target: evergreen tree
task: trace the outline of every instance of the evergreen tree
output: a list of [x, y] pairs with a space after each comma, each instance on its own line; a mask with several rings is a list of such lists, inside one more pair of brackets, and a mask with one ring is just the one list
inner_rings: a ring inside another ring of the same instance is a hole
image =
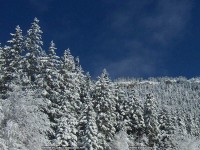
[[24, 45], [26, 51], [26, 55], [23, 64], [25, 73], [26, 71], [28, 76], [31, 80], [31, 81], [35, 81], [37, 77], [37, 76], [40, 72], [41, 66], [40, 57], [43, 50], [42, 49], [43, 42], [42, 41], [42, 36], [41, 34], [43, 33], [40, 28], [39, 24], [39, 20], [36, 18], [35, 18], [32, 24], [30, 29], [28, 30]]
[[89, 88], [93, 88], [91, 87], [86, 87], [90, 85], [86, 85], [89, 84], [91, 85], [89, 86], [93, 85], [91, 83], [91, 81], [89, 73], [86, 77], [84, 74], [84, 72], [80, 64], [79, 65], [80, 60], [79, 62], [79, 58], [78, 56], [75, 60], [75, 71], [77, 79], [77, 83], [79, 87], [78, 91], [80, 96], [80, 100], [82, 104], [84, 101], [84, 97], [87, 92], [88, 92]]
[[16, 69], [21, 67], [20, 64], [21, 66], [20, 62], [22, 53], [24, 51], [23, 48], [23, 39], [24, 41], [21, 28], [18, 25], [15, 29], [16, 31], [13, 35], [11, 32], [12, 39], [7, 42], [10, 43], [9, 52], [8, 51], [9, 59], [9, 65], [10, 69], [9, 70], [13, 72], [16, 72], [20, 70], [15, 71]]
[[82, 145], [88, 150], [99, 149], [100, 147], [100, 145], [98, 145], [98, 128], [96, 122], [96, 112], [94, 111], [92, 97], [93, 86], [89, 73], [87, 73], [85, 77], [85, 82], [82, 93], [82, 102], [83, 104], [82, 111], [79, 123], [79, 136], [81, 145]]
[[200, 133], [198, 124], [200, 123], [198, 120], [200, 119], [196, 116], [198, 114], [194, 113], [196, 114], [193, 114], [193, 119], [192, 117], [193, 122], [192, 131], [191, 129], [191, 134], [196, 137], [199, 137]]
[[81, 118], [80, 122], [82, 126], [81, 143], [85, 148], [86, 150], [90, 150], [97, 149], [101, 148], [98, 141], [98, 130], [96, 122], [96, 112], [94, 111], [91, 99], [91, 96], [90, 98], [89, 95], [85, 98], [89, 101], [85, 103], [84, 106], [85, 109], [84, 109], [82, 118]]
[[69, 49], [65, 50], [64, 55], [62, 59], [56, 55], [56, 49], [55, 44], [52, 40], [47, 54], [42, 48], [42, 32], [39, 25], [39, 21], [36, 17], [24, 38], [22, 32], [19, 26], [16, 27], [16, 31], [8, 42], [8, 46], [0, 46], [0, 149], [17, 150], [15, 149], [29, 150], [36, 149], [40, 150], [43, 145], [51, 145], [50, 141], [59, 146], [75, 146], [82, 145], [89, 150], [127, 149], [132, 140], [135, 145], [157, 146], [161, 149], [165, 149], [176, 148], [179, 143], [187, 143], [187, 141], [181, 141], [188, 138], [189, 145], [181, 147], [182, 149], [199, 142], [197, 138], [200, 133], [200, 125], [199, 92], [200, 86], [199, 82], [200, 78], [187, 79], [182, 77], [176, 78], [151, 78], [147, 80], [139, 79], [123, 79], [113, 82], [109, 79], [108, 73], [104, 69], [98, 80], [93, 82], [88, 74], [85, 76], [78, 57], [74, 59]]
[[186, 121], [186, 126], [187, 134], [193, 136], [197, 135], [197, 130], [195, 129], [197, 129], [195, 121], [195, 118], [192, 117], [192, 112], [191, 112], [187, 114], [186, 113], [185, 123]]
[[1, 46], [1, 42], [0, 45], [0, 71], [2, 74], [2, 64], [3, 66], [5, 59], [4, 61], [3, 52], [3, 48]]
[[90, 97], [92, 97], [92, 94], [94, 90], [94, 84], [92, 80], [91, 81], [91, 77], [89, 73], [86, 73], [85, 77], [84, 75], [82, 79], [82, 84], [80, 85], [81, 91], [80, 95], [80, 99], [83, 104], [87, 102], [87, 98], [86, 98], [89, 93]]
[[[61, 85], [60, 87], [61, 82], [60, 75], [59, 71], [61, 63], [59, 58], [56, 54], [55, 50], [57, 49], [52, 41], [49, 48], [48, 55], [40, 58], [42, 58], [43, 59], [39, 60], [43, 62], [41, 66], [41, 72], [39, 76], [36, 81], [38, 86], [41, 88], [42, 88], [42, 95], [45, 99], [46, 98], [47, 103], [47, 107], [45, 108], [43, 108], [45, 113], [48, 114], [49, 118], [51, 122], [51, 126], [54, 132], [55, 132], [56, 128], [55, 127], [56, 119], [58, 119], [60, 115], [58, 113], [60, 108], [59, 103], [60, 103], [60, 99], [64, 99], [63, 98], [61, 91]], [[49, 135], [51, 140], [55, 138], [55, 133], [50, 133]]]
[[56, 54], [55, 49], [56, 51], [55, 43], [54, 45], [53, 41], [52, 41], [49, 48], [48, 55], [48, 56], [42, 58], [44, 59], [40, 60], [44, 62], [43, 63], [41, 70], [40, 77], [38, 80], [38, 84], [44, 88], [44, 93], [52, 94], [50, 93], [54, 92], [59, 92], [60, 90], [59, 82], [60, 80], [60, 76], [61, 76], [59, 72], [60, 71], [60, 67], [61, 63], [59, 58]]
[[140, 138], [144, 133], [145, 125], [143, 115], [144, 112], [142, 111], [144, 110], [143, 106], [142, 101], [137, 98], [138, 97], [135, 97], [135, 96], [128, 100], [133, 102], [132, 103], [132, 104], [130, 108], [129, 107], [130, 111], [128, 112], [129, 114], [129, 118], [130, 120], [132, 133], [136, 135], [136, 137]]
[[21, 67], [22, 69], [22, 63], [21, 63], [23, 48], [23, 43], [24, 39], [23, 38], [22, 31], [18, 25], [15, 29], [17, 31], [13, 34], [12, 32], [11, 35], [12, 39], [8, 41], [9, 45], [10, 46], [5, 46], [2, 48], [1, 49], [1, 75], [2, 73], [1, 80], [1, 94], [2, 92], [5, 99], [7, 97], [5, 93], [9, 90], [11, 90], [10, 84], [15, 82], [16, 83], [22, 82], [19, 80], [24, 80], [23, 76], [24, 77], [25, 76], [22, 72]]
[[3, 46], [2, 48], [0, 44], [0, 93], [2, 97], [3, 92], [4, 94], [6, 90], [5, 87], [4, 79], [3, 72], [3, 65], [5, 61], [3, 51]]
[[4, 58], [5, 62], [3, 66], [4, 77], [4, 81], [7, 85], [8, 84], [12, 82], [18, 82], [20, 79], [22, 75], [21, 70], [22, 66], [21, 61], [22, 55], [21, 57], [23, 50], [23, 40], [22, 31], [18, 25], [15, 30], [16, 30], [15, 34], [12, 34], [11, 32], [12, 39], [8, 41], [9, 45], [10, 46], [5, 46], [3, 56], [4, 54]]
[[158, 141], [158, 133], [159, 135], [158, 123], [157, 118], [158, 120], [157, 103], [156, 101], [151, 94], [147, 94], [146, 96], [146, 100], [144, 106], [144, 120], [146, 128], [146, 131], [145, 132], [148, 137], [149, 142], [148, 143], [149, 146], [152, 147], [157, 145]]
[[52, 41], [51, 40], [50, 46], [48, 51], [49, 59], [48, 61], [49, 65], [48, 66], [53, 68], [53, 70], [58, 70], [59, 69], [61, 64], [60, 59], [60, 57], [56, 55], [56, 54], [55, 50], [58, 48], [55, 47], [55, 43]]
[[75, 70], [75, 65], [74, 58], [71, 54], [70, 49], [68, 49], [64, 51], [64, 54], [62, 59], [63, 63], [63, 69], [65, 69], [71, 72], [74, 72]]
[[159, 148], [165, 149], [174, 148], [175, 146], [174, 138], [173, 137], [175, 129], [175, 126], [174, 126], [171, 114], [168, 112], [167, 108], [163, 107], [161, 110], [160, 114], [158, 116], [158, 120], [160, 133], [159, 138]]
[[80, 112], [81, 105], [80, 94], [80, 84], [77, 72], [75, 70], [75, 65], [74, 58], [71, 54], [69, 49], [67, 49], [66, 51], [65, 49], [64, 55], [62, 59], [62, 64], [60, 72], [62, 76], [63, 83], [65, 87], [64, 91], [64, 95], [67, 101], [71, 102], [70, 103], [74, 108], [74, 110], [77, 114], [77, 116]]
[[178, 127], [177, 125], [178, 134], [183, 135], [183, 136], [187, 135], [187, 132], [185, 118], [186, 118], [185, 113], [182, 112], [184, 111], [179, 111], [181, 110], [177, 111], [177, 121]]
[[78, 123], [78, 119], [80, 114], [81, 106], [80, 95], [79, 91], [80, 91], [77, 77], [77, 73], [75, 71], [75, 65], [73, 56], [71, 54], [69, 49], [64, 51], [64, 55], [62, 59], [61, 70], [60, 69], [61, 79], [64, 88], [62, 89], [61, 93], [62, 93], [58, 103], [56, 104], [59, 112], [57, 112], [56, 125], [55, 130], [56, 128], [56, 136], [55, 134], [56, 142], [60, 145], [77, 146], [78, 138], [77, 140], [78, 128], [77, 130]]
[[57, 121], [57, 129], [55, 133], [55, 137], [54, 144], [55, 142], [57, 146], [65, 146], [74, 147], [78, 146], [77, 143], [77, 132], [78, 132], [76, 128], [78, 123], [74, 113], [71, 112], [74, 111], [69, 108], [70, 104], [68, 104], [68, 106], [69, 107], [63, 106], [65, 108], [61, 108], [61, 109], [59, 113], [62, 113], [64, 110], [65, 112]]
[[0, 91], [2, 98], [7, 98], [8, 94], [7, 96], [7, 91], [11, 91], [10, 85], [13, 80], [12, 81], [13, 77], [12, 79], [13, 76], [10, 76], [13, 74], [10, 74], [8, 70], [9, 66], [10, 59], [9, 58], [9, 52], [10, 48], [8, 46], [4, 46], [2, 49], [2, 57], [3, 63], [1, 67], [1, 71], [0, 86], [1, 86]]
[[115, 126], [116, 122], [115, 109], [116, 103], [116, 99], [112, 90], [113, 90], [113, 86], [109, 78], [107, 71], [104, 68], [103, 72], [99, 78], [98, 76], [98, 80], [95, 84], [94, 94], [93, 96], [94, 104], [94, 108], [97, 114], [97, 123], [99, 134], [99, 139], [101, 146], [105, 149], [110, 149], [110, 147], [107, 142], [110, 142], [116, 131]]
[[121, 87], [117, 85], [116, 86], [116, 91], [117, 95], [118, 99], [117, 97], [116, 108], [116, 119], [117, 123], [116, 130], [118, 132], [121, 130], [127, 130], [126, 128], [128, 127], [129, 121], [127, 110], [130, 107], [126, 107], [128, 106], [126, 105], [128, 101], [128, 95], [126, 91]]

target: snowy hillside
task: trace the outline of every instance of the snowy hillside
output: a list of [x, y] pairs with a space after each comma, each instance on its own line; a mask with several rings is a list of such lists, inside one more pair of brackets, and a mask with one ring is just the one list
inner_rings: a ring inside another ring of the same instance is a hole
[[30, 28], [24, 36], [19, 26], [16, 27], [16, 32], [12, 34], [7, 46], [0, 46], [0, 150], [41, 150], [46, 146], [73, 147], [83, 147], [87, 150], [129, 150], [133, 147], [143, 147], [160, 150], [168, 150], [172, 149], [181, 150], [195, 150], [200, 149], [200, 78], [187, 79], [182, 77], [174, 78], [170, 78], [166, 77], [160, 78], [122, 80], [112, 81], [109, 76], [108, 72], [104, 69], [95, 81], [91, 79], [89, 73], [84, 72], [79, 62], [79, 58], [74, 58], [69, 49], [65, 50], [62, 56], [57, 56], [55, 42], [51, 42], [48, 50], [43, 50], [42, 32], [39, 25], [39, 20], [35, 18]]

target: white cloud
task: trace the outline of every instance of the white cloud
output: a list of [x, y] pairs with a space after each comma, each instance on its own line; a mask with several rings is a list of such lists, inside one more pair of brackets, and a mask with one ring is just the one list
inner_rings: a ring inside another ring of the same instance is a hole
[[118, 36], [116, 41], [123, 41], [123, 46], [121, 46], [126, 54], [128, 53], [127, 57], [113, 62], [113, 61], [106, 62], [105, 67], [107, 68], [111, 75], [116, 76], [128, 75], [139, 76], [152, 76], [159, 72], [159, 71], [163, 71], [163, 74], [167, 72], [167, 71], [159, 67], [165, 64], [166, 57], [170, 51], [167, 51], [168, 46], [173, 40], [177, 38], [181, 38], [184, 34], [184, 30], [188, 22], [190, 17], [190, 13], [192, 6], [192, 1], [188, 0], [161, 0], [157, 1], [151, 0], [138, 1], [134, 0], [129, 2], [124, 8], [115, 12], [108, 16], [107, 21], [111, 20], [110, 21], [112, 30]]
[[153, 15], [148, 15], [145, 17], [141, 19], [140, 24], [148, 31], [146, 32], [150, 32], [151, 40], [153, 40], [157, 42], [160, 42], [160, 44], [167, 44], [176, 37], [180, 37], [181, 32], [185, 32], [183, 30], [189, 19], [190, 13], [191, 7], [192, 9], [191, 2], [192, 1], [186, 0], [160, 0], [158, 3], [156, 10], [157, 10], [155, 14]]
[[129, 57], [129, 58], [118, 61], [119, 62], [109, 63], [111, 64], [107, 66], [107, 69], [112, 76], [116, 77], [120, 77], [122, 75], [136, 77], [138, 77], [142, 75], [145, 76], [153, 75], [155, 71], [155, 66], [154, 61], [150, 61], [139, 56], [136, 57], [132, 56], [134, 57]]

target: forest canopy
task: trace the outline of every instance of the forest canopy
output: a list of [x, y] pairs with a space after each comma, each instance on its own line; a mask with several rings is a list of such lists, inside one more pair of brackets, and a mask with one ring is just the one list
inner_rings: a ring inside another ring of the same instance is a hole
[[89, 74], [84, 72], [80, 64], [79, 58], [74, 58], [71, 53], [70, 49], [66, 49], [61, 57], [56, 54], [57, 49], [55, 43], [51, 40], [48, 50], [43, 50], [42, 31], [39, 25], [39, 20], [35, 18], [29, 30], [24, 34], [19, 26], [16, 27], [15, 32], [11, 34], [11, 38], [6, 45], [0, 45], [0, 149], [7, 150], [40, 150], [44, 146], [67, 146], [74, 147], [81, 146], [88, 150], [119, 150], [121, 149], [128, 150], [130, 146], [142, 146], [153, 147], [156, 149], [169, 149], [171, 148], [182, 149], [188, 141], [197, 141], [200, 133], [200, 78], [187, 79], [183, 77], [171, 78], [167, 77], [159, 78], [151, 78], [147, 80], [139, 79], [119, 79], [115, 81], [111, 80], [108, 73], [105, 68], [96, 80], [92, 80]]

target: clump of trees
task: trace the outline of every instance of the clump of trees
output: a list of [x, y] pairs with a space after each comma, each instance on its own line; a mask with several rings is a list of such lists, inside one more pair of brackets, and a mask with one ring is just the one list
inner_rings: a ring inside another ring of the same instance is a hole
[[44, 145], [69, 146], [73, 147], [82, 146], [89, 150], [95, 149], [100, 150], [104, 149], [109, 150], [116, 146], [116, 136], [121, 135], [127, 140], [126, 146], [131, 144], [163, 148], [173, 148], [177, 146], [176, 139], [176, 135], [188, 135], [199, 137], [200, 122], [199, 118], [200, 112], [199, 107], [200, 101], [199, 95], [200, 87], [196, 80], [198, 79], [188, 80], [182, 78], [172, 79], [168, 78], [154, 79], [150, 79], [144, 82], [140, 80], [124, 80], [112, 81], [109, 76], [108, 72], [104, 69], [101, 74], [96, 80], [92, 80], [88, 72], [85, 74], [79, 62], [79, 58], [74, 58], [69, 49], [65, 50], [61, 57], [56, 54], [57, 49], [55, 44], [52, 40], [47, 51], [43, 50], [42, 31], [39, 25], [39, 20], [35, 18], [30, 28], [24, 36], [19, 26], [16, 27], [15, 33], [11, 34], [11, 38], [6, 46], [0, 46], [0, 149], [9, 150], [23, 149], [28, 150], [42, 149]]

